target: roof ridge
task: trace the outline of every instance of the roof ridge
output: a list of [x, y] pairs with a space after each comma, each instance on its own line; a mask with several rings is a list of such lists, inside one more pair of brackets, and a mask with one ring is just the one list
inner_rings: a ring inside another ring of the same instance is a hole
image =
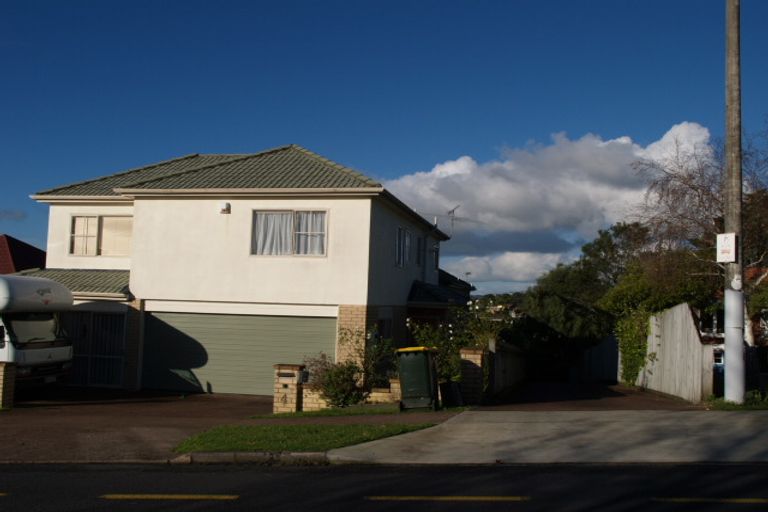
[[114, 187], [120, 189], [128, 189], [140, 185], [144, 185], [151, 182], [164, 180], [169, 178], [181, 176], [224, 165], [228, 165], [232, 163], [260, 156], [270, 153], [279, 151], [289, 149], [291, 145], [286, 145], [255, 153], [247, 153], [232, 159], [221, 162], [218, 162], [170, 174], [164, 176], [133, 183], [129, 186], [123, 187]]
[[123, 171], [90, 179], [80, 181], [38, 192], [36, 195], [42, 195], [62, 189], [70, 188], [74, 186], [81, 185], [102, 180], [108, 178], [112, 178], [118, 176], [123, 176], [132, 173], [154, 168], [171, 163], [200, 156], [200, 153], [195, 153], [173, 158], [140, 167], [136, 167]]
[[360, 179], [376, 186], [381, 186], [381, 183], [380, 183], [359, 171], [331, 160], [296, 144], [292, 144], [287, 147], [300, 151], [307, 156], [320, 161], [324, 163], [356, 178]]

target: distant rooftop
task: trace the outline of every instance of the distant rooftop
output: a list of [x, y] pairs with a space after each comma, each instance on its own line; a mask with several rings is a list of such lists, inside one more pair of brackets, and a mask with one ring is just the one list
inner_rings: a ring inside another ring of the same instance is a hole
[[8, 235], [0, 235], [0, 274], [8, 274], [31, 268], [41, 268], [45, 266], [46, 256], [46, 252], [31, 245]]

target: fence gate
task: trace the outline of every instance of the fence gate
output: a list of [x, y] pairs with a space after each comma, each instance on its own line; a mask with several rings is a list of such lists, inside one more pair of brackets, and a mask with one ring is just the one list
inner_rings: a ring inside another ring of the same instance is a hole
[[125, 313], [108, 313], [79, 311], [68, 313], [62, 316], [63, 325], [67, 333], [73, 340], [73, 365], [70, 383], [78, 385], [101, 387], [121, 387], [123, 383], [123, 369], [125, 350]]

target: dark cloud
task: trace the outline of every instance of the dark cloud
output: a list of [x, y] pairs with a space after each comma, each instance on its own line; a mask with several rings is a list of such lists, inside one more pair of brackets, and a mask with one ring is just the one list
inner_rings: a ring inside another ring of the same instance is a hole
[[0, 221], [21, 221], [27, 218], [27, 213], [23, 211], [19, 210], [0, 209]]
[[441, 245], [441, 252], [447, 256], [479, 256], [507, 252], [556, 253], [566, 252], [580, 245], [581, 242], [569, 242], [552, 231], [510, 232], [494, 232], [485, 234], [465, 231], [454, 234], [450, 240]]

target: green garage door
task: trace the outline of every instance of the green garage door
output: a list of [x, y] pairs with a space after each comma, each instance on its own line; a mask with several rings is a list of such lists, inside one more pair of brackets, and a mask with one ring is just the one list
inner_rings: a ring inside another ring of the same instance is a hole
[[336, 318], [230, 315], [155, 312], [146, 314], [142, 379], [144, 388], [186, 391], [273, 395], [273, 365], [279, 363], [300, 364], [306, 356], [323, 352], [333, 356], [336, 336]]

